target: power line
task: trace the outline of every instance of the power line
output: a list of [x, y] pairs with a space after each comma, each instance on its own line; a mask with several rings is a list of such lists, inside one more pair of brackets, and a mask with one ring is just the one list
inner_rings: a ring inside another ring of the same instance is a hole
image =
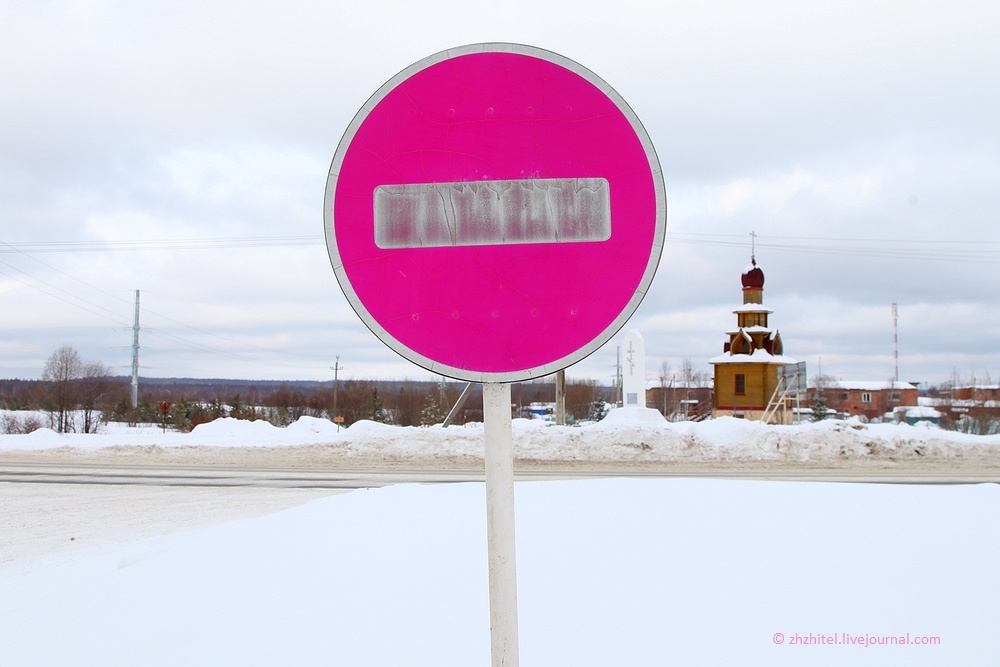
[[49, 292], [16, 277], [0, 269], [0, 275], [4, 275], [13, 280], [24, 285], [29, 288], [40, 292], [58, 300], [83, 310], [99, 317], [110, 320], [119, 326], [124, 326], [124, 322], [118, 320], [98, 312], [89, 309], [77, 303], [70, 301], [55, 294]]
[[[897, 244], [901, 243], [944, 244], [951, 244], [982, 245], [987, 244], [1000, 245], [1000, 241], [963, 240], [913, 239], [894, 239], [847, 237], [828, 237], [767, 235], [766, 238], [785, 240], [827, 241], [863, 243], [888, 243]], [[721, 234], [668, 231], [668, 236], [716, 237], [720, 238], [743, 239], [744, 244], [746, 236], [741, 234]], [[754, 232], [758, 238], [763, 235]]]
[[[120, 296], [104, 290], [78, 278], [41, 260], [40, 260], [25, 252], [16, 248], [10, 244], [0, 241], [0, 245], [7, 246], [12, 248], [11, 252], [16, 252], [47, 268], [63, 275], [77, 282], [114, 299], [121, 301], [127, 304], [129, 302]], [[33, 278], [39, 280], [22, 269], [13, 266], [5, 262], [0, 262]]]
[[[758, 235], [758, 246], [777, 251], [819, 253], [865, 257], [945, 261], [970, 261], [980, 263], [1000, 263], [1000, 241], [941, 239], [856, 238], [821, 236]], [[187, 239], [147, 239], [131, 240], [35, 242], [1, 243], [0, 253], [77, 253], [139, 251], [179, 251], [273, 247], [318, 246], [326, 244], [322, 235], [285, 235], [281, 236], [214, 237]], [[744, 235], [677, 232], [668, 231], [667, 238], [676, 243], [729, 247], [745, 247], [746, 241]]]
[[[1000, 263], [1000, 247], [991, 248], [982, 246], [1000, 246], [1000, 242], [988, 241], [951, 241], [872, 239], [853, 239], [822, 237], [768, 237], [757, 234], [756, 247], [780, 251], [862, 257], [883, 259], [888, 258], [933, 261], [948, 261], [982, 263]], [[746, 248], [747, 242], [743, 235], [705, 234], [677, 232], [668, 233], [668, 241], [685, 244]]]
[[324, 237], [320, 235], [301, 235], [297, 236], [216, 237], [212, 238], [180, 239], [113, 240], [107, 241], [47, 241], [2, 243], [7, 248], [0, 248], [0, 253], [26, 252], [37, 253], [54, 253], [109, 252], [151, 250], [193, 250], [212, 249], [303, 246], [325, 244]]
[[[21, 273], [36, 281], [83, 303], [111, 314], [110, 316], [92, 309], [48, 291], [1, 270], [0, 274], [39, 292], [92, 314], [110, 321], [123, 328], [132, 326], [125, 320], [119, 318], [117, 313], [37, 278], [24, 270], [1, 261], [0, 263]], [[221, 355], [248, 362], [262, 364], [284, 368], [315, 369], [315, 366], [307, 366], [267, 361], [262, 359], [249, 357], [192, 341], [180, 336], [148, 327], [143, 329], [147, 334], [173, 343], [182, 345], [199, 352]]]
[[[150, 314], [196, 332], [230, 342], [278, 354], [288, 354], [287, 352], [273, 349], [234, 339], [197, 328], [174, 319], [147, 308], [142, 309], [144, 314]], [[77, 282], [103, 294], [126, 304], [131, 303], [122, 297], [95, 286], [30, 255], [25, 251], [15, 248], [10, 244], [0, 241], [0, 245], [12, 247], [14, 252], [21, 254], [30, 259]], [[94, 307], [116, 315], [116, 313], [39, 279], [27, 272], [6, 262], [0, 261], [0, 263], [24, 274], [33, 279]], [[213, 351], [231, 356], [231, 353], [205, 346], [205, 351]], [[237, 357], [246, 361], [258, 362], [257, 360], [241, 357]], [[185, 341], [181, 337], [171, 334], [165, 334], [173, 336], [179, 341]], [[288, 367], [305, 368], [313, 368], [309, 367], [292, 365]], [[72, 305], [76, 305], [63, 299], [59, 299]], [[28, 286], [33, 287], [28, 283], [18, 281]], [[54, 296], [40, 289], [39, 291]], [[327, 358], [315, 356], [316, 359]]]

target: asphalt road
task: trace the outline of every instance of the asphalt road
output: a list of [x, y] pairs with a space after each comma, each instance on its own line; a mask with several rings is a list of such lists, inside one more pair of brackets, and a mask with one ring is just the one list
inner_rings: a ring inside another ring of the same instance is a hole
[[[57, 462], [6, 462], [0, 462], [0, 482], [42, 484], [133, 485], [200, 487], [251, 487], [305, 489], [342, 489], [371, 488], [403, 483], [444, 483], [483, 481], [484, 474], [482, 469], [447, 469], [395, 467], [374, 469], [302, 467], [290, 468], [266, 467], [239, 467], [220, 465], [157, 465]], [[552, 463], [542, 469], [516, 470], [515, 476], [518, 481], [569, 479], [625, 478], [696, 478], [789, 481], [930, 484], [1000, 483], [1000, 469], [946, 469], [908, 466], [893, 469], [796, 467], [788, 465], [777, 466], [760, 462], [738, 462], [725, 466], [717, 464], [709, 466], [684, 465], [675, 469], [619, 466], [613, 469], [589, 468], [585, 463], [562, 467]]]
[[[363, 466], [339, 461], [313, 465], [286, 452], [240, 452], [236, 460], [144, 462], [149, 453], [136, 453], [126, 461], [100, 460], [103, 455], [90, 453], [85, 460], [74, 460], [73, 453], [44, 452], [0, 455], [0, 566], [52, 554], [78, 551], [277, 512], [323, 496], [360, 488], [371, 488], [403, 483], [448, 483], [484, 480], [484, 473], [475, 460], [369, 461]], [[921, 461], [836, 461], [825, 465], [772, 461], [724, 461], [645, 464], [573, 461], [555, 462], [523, 461], [514, 476], [519, 480], [619, 478], [689, 478], [923, 484], [969, 484], [1000, 481], [1000, 465], [993, 461]], [[164, 456], [178, 457], [192, 452], [160, 452]], [[195, 452], [196, 456], [217, 456], [219, 451]]]

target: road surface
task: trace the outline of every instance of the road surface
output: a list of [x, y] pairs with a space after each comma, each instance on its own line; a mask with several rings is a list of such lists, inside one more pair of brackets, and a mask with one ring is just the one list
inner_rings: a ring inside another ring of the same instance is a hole
[[[54, 461], [0, 461], [0, 482], [47, 484], [132, 485], [202, 487], [252, 487], [343, 490], [380, 487], [400, 483], [442, 483], [483, 481], [483, 470], [465, 467], [441, 467], [399, 466], [376, 468], [277, 467], [257, 466], [154, 464]], [[899, 465], [895, 467], [851, 466], [823, 467], [815, 465], [780, 463], [768, 461], [731, 461], [696, 464], [656, 465], [612, 465], [583, 462], [534, 464], [516, 471], [517, 481], [624, 477], [635, 478], [699, 478], [786, 481], [941, 484], [1000, 483], [1000, 468], [971, 466]]]
[[[281, 511], [319, 497], [348, 490], [404, 483], [447, 483], [483, 481], [482, 463], [472, 459], [375, 460], [319, 461], [293, 458], [296, 452], [218, 451], [208, 447], [185, 450], [108, 455], [104, 453], [0, 453], [0, 567], [27, 564], [44, 557], [63, 558], [109, 545], [160, 537], [174, 532]], [[929, 484], [1000, 483], [1000, 463], [980, 460], [841, 461], [821, 463], [743, 460], [644, 464], [621, 462], [565, 461], [561, 462], [519, 461], [515, 476], [519, 481], [624, 477], [637, 478], [676, 478]]]

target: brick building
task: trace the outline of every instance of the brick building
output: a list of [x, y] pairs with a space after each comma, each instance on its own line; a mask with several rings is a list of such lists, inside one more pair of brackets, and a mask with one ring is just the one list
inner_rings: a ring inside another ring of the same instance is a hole
[[978, 403], [984, 403], [988, 401], [1000, 401], [1000, 385], [981, 385], [956, 386], [951, 390], [952, 398], [956, 400], [967, 401], [974, 401]]
[[[869, 420], [883, 417], [886, 413], [890, 413], [901, 407], [916, 407], [918, 403], [918, 388], [908, 382], [838, 380], [822, 388], [827, 408], [848, 416], [862, 416]], [[817, 389], [814, 387], [810, 389], [810, 403], [814, 400]]]

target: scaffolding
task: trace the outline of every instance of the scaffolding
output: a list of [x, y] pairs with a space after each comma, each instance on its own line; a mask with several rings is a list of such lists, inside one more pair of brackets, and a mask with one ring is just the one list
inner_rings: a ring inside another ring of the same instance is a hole
[[781, 420], [774, 423], [789, 423], [786, 416], [790, 405], [794, 400], [794, 407], [792, 411], [792, 423], [799, 423], [801, 419], [801, 398], [806, 395], [807, 387], [806, 361], [777, 367], [777, 384], [760, 420], [770, 424], [781, 410]]

